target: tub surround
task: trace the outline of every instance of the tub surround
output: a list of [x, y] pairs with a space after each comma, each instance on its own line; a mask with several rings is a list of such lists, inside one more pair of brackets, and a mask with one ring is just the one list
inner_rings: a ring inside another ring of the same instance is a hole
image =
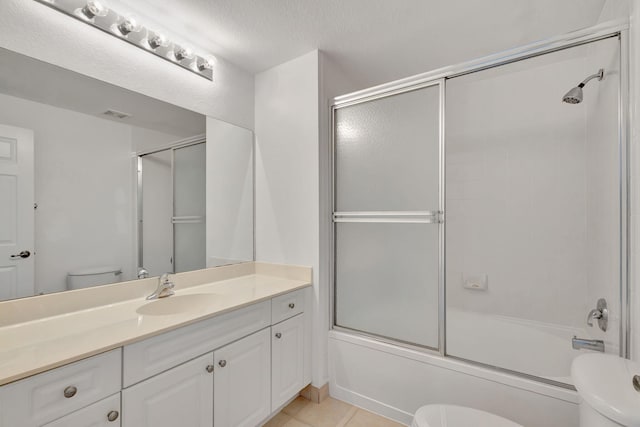
[[148, 301], [144, 298], [154, 291], [158, 282], [157, 278], [146, 279], [56, 294], [3, 302], [0, 303], [0, 385], [8, 383], [190, 324], [275, 297], [311, 285], [311, 268], [249, 262], [241, 264], [170, 275], [175, 285], [176, 296], [196, 294], [207, 294], [214, 295], [210, 303], [171, 315], [147, 315], [142, 307], [159, 301]]

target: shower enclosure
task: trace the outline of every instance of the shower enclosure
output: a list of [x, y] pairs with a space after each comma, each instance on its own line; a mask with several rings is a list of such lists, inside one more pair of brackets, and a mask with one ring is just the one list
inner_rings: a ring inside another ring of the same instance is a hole
[[170, 148], [139, 154], [138, 162], [138, 267], [146, 269], [153, 277], [169, 271], [175, 273], [206, 268], [205, 181], [206, 165], [205, 142], [200, 139], [195, 142], [181, 143]]
[[[336, 99], [333, 109], [333, 328], [491, 367], [570, 388], [569, 365], [577, 354], [603, 347], [605, 352], [627, 356], [627, 188], [624, 54], [625, 44], [620, 30], [576, 39], [551, 41], [544, 49], [522, 50], [512, 55], [446, 69]], [[596, 72], [592, 81], [576, 90], [570, 89]], [[606, 300], [607, 312], [598, 311], [598, 300]]]

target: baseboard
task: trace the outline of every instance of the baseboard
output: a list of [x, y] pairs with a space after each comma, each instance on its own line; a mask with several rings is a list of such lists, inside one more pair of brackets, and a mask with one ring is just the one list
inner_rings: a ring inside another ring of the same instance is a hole
[[326, 399], [329, 395], [329, 384], [327, 383], [319, 388], [312, 385], [309, 385], [300, 392], [300, 396], [301, 396], [315, 403], [320, 403]]
[[413, 414], [401, 410], [357, 393], [339, 386], [331, 384], [330, 395], [335, 398], [385, 417], [408, 426], [411, 422], [413, 418]]

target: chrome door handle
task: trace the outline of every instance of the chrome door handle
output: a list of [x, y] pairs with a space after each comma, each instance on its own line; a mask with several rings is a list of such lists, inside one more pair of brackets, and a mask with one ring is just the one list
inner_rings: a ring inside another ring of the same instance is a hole
[[14, 260], [17, 259], [22, 259], [29, 258], [31, 254], [30, 251], [24, 250], [26, 251], [22, 251], [18, 254], [15, 254], [10, 256], [10, 259]]

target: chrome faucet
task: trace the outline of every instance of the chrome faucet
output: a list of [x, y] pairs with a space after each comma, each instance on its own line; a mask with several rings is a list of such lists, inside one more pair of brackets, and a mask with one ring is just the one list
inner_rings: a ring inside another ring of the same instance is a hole
[[573, 336], [572, 341], [572, 348], [577, 350], [580, 349], [586, 349], [594, 351], [605, 352], [605, 345], [603, 340], [584, 339]]
[[149, 272], [143, 267], [139, 267], [137, 275], [138, 279], [145, 279], [149, 277]]
[[605, 299], [602, 298], [597, 301], [597, 307], [589, 312], [587, 318], [587, 325], [593, 328], [593, 321], [594, 319], [598, 321], [598, 325], [601, 330], [606, 332], [608, 325], [608, 311], [607, 304]]
[[155, 292], [145, 298], [148, 300], [152, 300], [155, 299], [168, 297], [174, 294], [173, 288], [175, 287], [175, 284], [169, 280], [169, 273], [163, 273], [159, 279], [159, 283], [157, 288]]

